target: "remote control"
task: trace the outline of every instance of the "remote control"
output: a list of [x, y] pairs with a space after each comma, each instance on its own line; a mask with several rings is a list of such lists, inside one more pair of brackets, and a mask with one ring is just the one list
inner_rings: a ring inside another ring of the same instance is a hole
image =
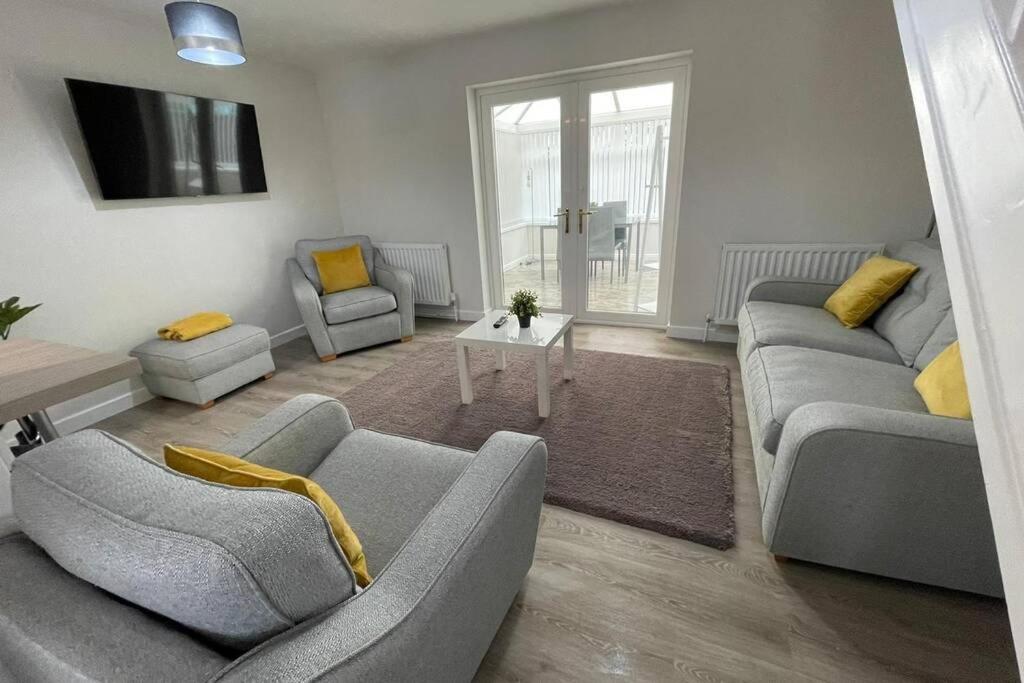
[[508, 318], [508, 314], [503, 315], [493, 323], [493, 328], [499, 328], [506, 323]]

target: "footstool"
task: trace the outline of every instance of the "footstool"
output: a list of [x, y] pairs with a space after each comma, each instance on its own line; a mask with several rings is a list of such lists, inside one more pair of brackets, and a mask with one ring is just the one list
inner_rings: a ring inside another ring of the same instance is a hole
[[235, 324], [227, 328], [189, 341], [177, 341], [154, 339], [135, 347], [130, 353], [140, 361], [143, 370], [142, 379], [151, 393], [195, 404], [205, 409], [213, 405], [214, 399], [259, 378], [269, 378], [276, 369], [271, 355], [269, 333], [264, 329], [253, 325]]

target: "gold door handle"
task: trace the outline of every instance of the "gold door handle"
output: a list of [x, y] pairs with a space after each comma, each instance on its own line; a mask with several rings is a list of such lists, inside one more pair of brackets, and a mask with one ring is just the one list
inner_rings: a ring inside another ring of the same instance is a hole
[[580, 209], [578, 211], [578, 231], [581, 236], [584, 232], [583, 227], [583, 216], [589, 216], [593, 214], [593, 212], [588, 210]]
[[561, 216], [565, 217], [565, 233], [569, 235], [569, 221], [570, 209], [566, 208], [553, 215], [557, 218]]

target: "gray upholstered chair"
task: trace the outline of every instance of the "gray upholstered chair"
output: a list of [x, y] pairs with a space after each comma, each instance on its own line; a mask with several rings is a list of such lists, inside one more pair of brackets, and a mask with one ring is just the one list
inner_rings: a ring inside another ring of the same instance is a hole
[[0, 519], [0, 680], [81, 681], [470, 681], [532, 564], [545, 480], [546, 446], [538, 436], [497, 432], [475, 453], [353, 427], [348, 411], [335, 399], [307, 394], [292, 399], [246, 429], [219, 449], [258, 464], [311, 477], [339, 504], [362, 543], [373, 581], [361, 591], [322, 514], [308, 499], [282, 490], [221, 486], [180, 474], [107, 433], [91, 429], [66, 436], [18, 458], [12, 471], [15, 520]]
[[[369, 237], [358, 235], [319, 240], [303, 239], [295, 243], [295, 257], [286, 260], [292, 290], [304, 324], [321, 361], [327, 362], [346, 352], [395, 340], [410, 341], [414, 333], [415, 319], [412, 273], [390, 266], [373, 247]], [[324, 295], [317, 268], [312, 256], [313, 251], [331, 251], [354, 245], [360, 244], [372, 286]]]

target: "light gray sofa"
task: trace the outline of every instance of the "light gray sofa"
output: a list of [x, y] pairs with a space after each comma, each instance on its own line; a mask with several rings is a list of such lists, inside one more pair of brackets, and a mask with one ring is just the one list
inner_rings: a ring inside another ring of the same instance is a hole
[[219, 486], [178, 474], [103, 431], [88, 430], [65, 437], [18, 458], [12, 472], [16, 520], [0, 521], [0, 679], [35, 681], [96, 680], [197, 681], [470, 681], [520, 587], [532, 561], [545, 478], [546, 448], [541, 438], [504, 432], [493, 435], [476, 454], [356, 428], [338, 400], [305, 394], [284, 404], [235, 437], [222, 449], [257, 463], [310, 476], [338, 502], [362, 542], [374, 582], [360, 590], [320, 511], [306, 499], [284, 491]]
[[[369, 237], [357, 235], [321, 240], [299, 240], [295, 245], [295, 257], [286, 261], [291, 286], [304, 325], [321, 361], [328, 362], [346, 352], [395, 340], [409, 341], [415, 333], [414, 279], [410, 272], [389, 265], [373, 247]], [[325, 295], [312, 253], [316, 251], [332, 251], [347, 247], [359, 243], [372, 285]]]
[[917, 374], [957, 336], [942, 258], [937, 239], [889, 245], [886, 255], [917, 264], [920, 268], [905, 288], [862, 327], [848, 330], [821, 306], [839, 284], [769, 276], [752, 281], [738, 319], [738, 350], [762, 511], [762, 530], [765, 543], [773, 554], [881, 575], [991, 595], [1002, 595], [1002, 586], [972, 421], [931, 415], [913, 386]]

